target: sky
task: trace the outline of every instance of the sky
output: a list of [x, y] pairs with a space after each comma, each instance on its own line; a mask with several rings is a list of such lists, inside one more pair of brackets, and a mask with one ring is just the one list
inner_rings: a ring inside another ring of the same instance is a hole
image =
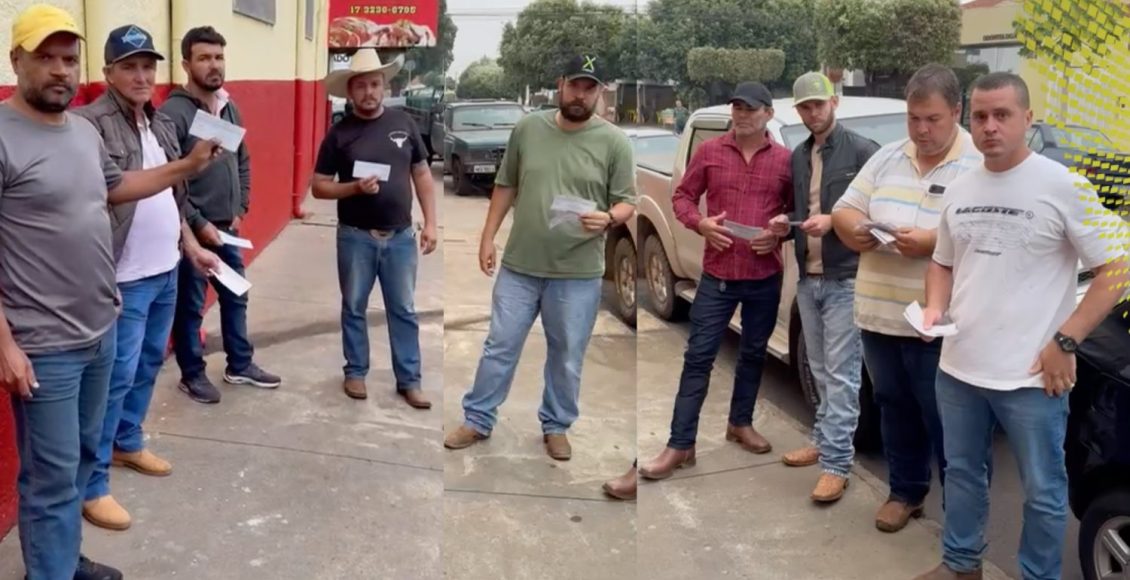
[[[454, 49], [454, 56], [448, 75], [456, 79], [469, 64], [485, 56], [496, 58], [505, 23], [515, 20], [519, 12], [534, 0], [492, 0], [488, 2], [481, 0], [447, 0], [448, 10], [458, 28]], [[606, 0], [602, 3], [643, 10], [650, 0]], [[971, 0], [960, 0], [964, 3]]]

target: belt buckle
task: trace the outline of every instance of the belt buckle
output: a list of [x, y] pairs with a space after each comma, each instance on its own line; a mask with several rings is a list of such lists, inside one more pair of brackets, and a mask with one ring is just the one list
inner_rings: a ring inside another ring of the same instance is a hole
[[392, 237], [396, 233], [392, 230], [384, 230], [374, 229], [369, 231], [372, 236], [379, 239], [386, 240]]

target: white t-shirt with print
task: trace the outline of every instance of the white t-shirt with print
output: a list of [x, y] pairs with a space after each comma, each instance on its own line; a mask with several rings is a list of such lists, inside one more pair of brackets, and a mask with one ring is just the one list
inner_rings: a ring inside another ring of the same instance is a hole
[[987, 389], [1004, 390], [1043, 386], [1041, 375], [1028, 372], [1040, 353], [1076, 307], [1077, 269], [1079, 261], [1089, 270], [1123, 255], [1112, 225], [1104, 228], [1096, 223], [1122, 222], [1100, 219], [1103, 209], [1086, 180], [1046, 157], [1032, 153], [1021, 164], [1005, 172], [991, 172], [982, 165], [957, 178], [948, 188], [939, 226], [934, 261], [953, 268], [954, 282], [949, 312], [958, 333], [943, 340], [939, 369], [964, 382]]

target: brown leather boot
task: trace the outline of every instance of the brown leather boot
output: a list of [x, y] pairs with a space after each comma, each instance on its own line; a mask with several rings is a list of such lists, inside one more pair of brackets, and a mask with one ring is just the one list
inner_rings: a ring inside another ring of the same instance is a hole
[[420, 388], [398, 392], [411, 407], [419, 409], [431, 409], [432, 404], [422, 393]]
[[667, 447], [651, 462], [640, 467], [638, 471], [639, 475], [650, 480], [660, 480], [668, 478], [678, 469], [684, 467], [693, 467], [696, 463], [694, 446], [684, 451]]
[[489, 436], [483, 435], [466, 425], [460, 425], [457, 429], [447, 434], [444, 440], [444, 446], [449, 449], [462, 449], [470, 446], [479, 441], [487, 439]]
[[146, 449], [130, 453], [114, 450], [112, 456], [112, 465], [130, 468], [145, 475], [161, 477], [171, 474], [172, 470], [171, 464]]
[[346, 378], [343, 383], [343, 388], [348, 397], [355, 399], [367, 399], [367, 388], [364, 380], [360, 378]]
[[911, 506], [903, 502], [896, 500], [888, 500], [880, 509], [877, 514], [875, 523], [877, 528], [882, 531], [890, 533], [896, 532], [905, 527], [911, 518], [917, 518], [922, 516], [924, 507], [920, 504], [915, 506]]
[[918, 576], [913, 580], [982, 580], [983, 574], [981, 569], [971, 572], [957, 572], [950, 569], [944, 563], [924, 574]]
[[543, 436], [543, 441], [548, 455], [555, 460], [565, 461], [571, 459], [571, 447], [567, 437], [563, 432], [556, 434], [547, 434]]
[[107, 495], [96, 499], [83, 502], [82, 515], [92, 524], [102, 528], [119, 531], [128, 529], [131, 524], [131, 515], [111, 496]]
[[630, 470], [618, 478], [607, 481], [603, 484], [602, 488], [605, 493], [614, 498], [627, 501], [636, 499], [637, 489], [637, 470], [634, 465]]
[[788, 452], [782, 456], [782, 462], [786, 465], [796, 467], [801, 467], [814, 465], [819, 462], [819, 451], [816, 447], [808, 446]]
[[763, 454], [771, 451], [772, 447], [769, 441], [758, 433], [752, 426], [736, 427], [728, 423], [726, 434], [726, 441], [738, 442], [746, 451], [757, 454]]
[[833, 502], [841, 498], [849, 483], [847, 478], [827, 473], [823, 473], [819, 479], [811, 495], [811, 499], [818, 502], [828, 503]]

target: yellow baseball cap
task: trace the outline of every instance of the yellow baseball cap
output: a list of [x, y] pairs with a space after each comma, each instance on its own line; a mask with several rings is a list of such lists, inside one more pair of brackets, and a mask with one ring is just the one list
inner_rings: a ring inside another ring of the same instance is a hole
[[13, 48], [17, 46], [29, 52], [35, 51], [45, 39], [56, 33], [69, 33], [84, 40], [84, 36], [72, 16], [67, 12], [57, 7], [45, 4], [35, 4], [30, 6], [17, 16], [12, 26], [11, 40]]

